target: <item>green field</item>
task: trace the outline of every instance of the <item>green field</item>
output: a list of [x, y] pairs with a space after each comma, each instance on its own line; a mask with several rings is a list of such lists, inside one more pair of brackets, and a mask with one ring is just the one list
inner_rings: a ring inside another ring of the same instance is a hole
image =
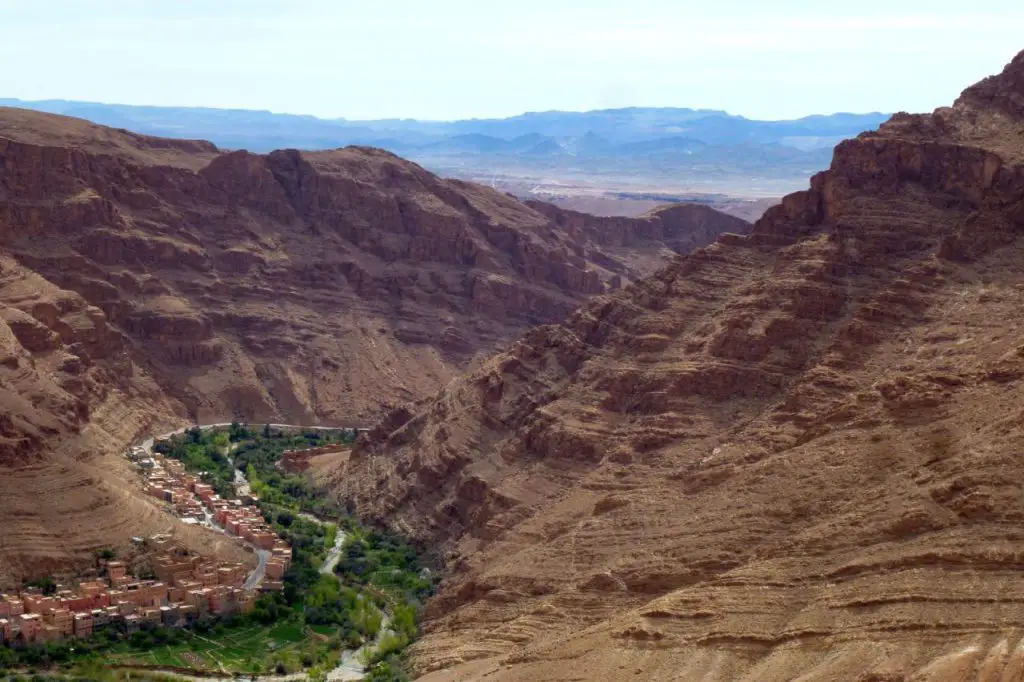
[[335, 633], [337, 629], [317, 626], [316, 632], [297, 623], [287, 622], [267, 626], [250, 625], [207, 635], [188, 633], [186, 641], [178, 644], [155, 647], [145, 652], [133, 650], [127, 642], [117, 646], [105, 653], [105, 658], [111, 663], [120, 665], [169, 666], [228, 672], [253, 672], [257, 664], [262, 671], [272, 671], [280, 662], [290, 671], [302, 669], [304, 659], [325, 663], [334, 658], [324, 638]]

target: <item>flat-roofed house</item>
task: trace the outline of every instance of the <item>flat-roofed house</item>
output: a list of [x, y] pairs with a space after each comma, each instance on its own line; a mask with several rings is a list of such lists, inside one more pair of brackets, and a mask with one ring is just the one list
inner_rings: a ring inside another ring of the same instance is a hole
[[92, 597], [94, 597], [107, 589], [107, 585], [101, 581], [83, 581], [79, 586], [79, 591], [83, 594]]
[[58, 598], [46, 596], [40, 593], [27, 593], [23, 595], [25, 607], [25, 611], [29, 613], [46, 613], [60, 606]]
[[60, 607], [73, 612], [89, 611], [95, 606], [95, 600], [93, 597], [86, 595], [78, 595], [67, 598], [60, 599]]
[[62, 637], [70, 636], [73, 632], [73, 615], [68, 609], [54, 609], [44, 613], [44, 622], [48, 625], [50, 625], [57, 629]]
[[4, 595], [3, 599], [9, 611], [9, 616], [13, 617], [21, 615], [25, 613], [24, 602], [19, 598], [8, 595]]
[[44, 642], [54, 642], [62, 638], [63, 635], [59, 629], [52, 625], [42, 624], [36, 634], [36, 640]]
[[42, 618], [40, 614], [25, 613], [18, 616], [15, 622], [19, 627], [20, 633], [25, 642], [28, 643], [35, 641], [39, 632], [43, 625]]
[[267, 531], [262, 532], [254, 533], [251, 539], [251, 542], [258, 547], [265, 550], [271, 550], [277, 538], [275, 533]]
[[109, 625], [111, 621], [111, 617], [106, 608], [98, 608], [91, 611], [93, 630]]
[[277, 559], [272, 559], [266, 562], [266, 573], [267, 577], [277, 580], [282, 579], [286, 569], [284, 563]]
[[75, 637], [88, 637], [92, 635], [94, 625], [93, 618], [91, 613], [75, 613], [73, 621], [73, 629]]
[[200, 589], [190, 590], [186, 593], [186, 604], [195, 608], [196, 612], [200, 615], [205, 615], [209, 610], [209, 588], [204, 588]]

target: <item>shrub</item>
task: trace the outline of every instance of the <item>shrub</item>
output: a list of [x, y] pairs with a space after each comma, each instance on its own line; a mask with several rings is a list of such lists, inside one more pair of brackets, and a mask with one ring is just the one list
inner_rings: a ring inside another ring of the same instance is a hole
[[411, 676], [404, 661], [399, 656], [392, 656], [371, 666], [367, 675], [364, 680], [370, 682], [410, 682]]
[[372, 603], [365, 599], [359, 599], [356, 604], [352, 614], [352, 619], [357, 629], [365, 636], [370, 639], [374, 638], [379, 633], [382, 622], [382, 614]]
[[394, 608], [392, 623], [392, 628], [397, 632], [403, 635], [410, 640], [414, 639], [418, 633], [418, 629], [416, 623], [416, 611], [414, 607], [410, 605], [399, 605]]

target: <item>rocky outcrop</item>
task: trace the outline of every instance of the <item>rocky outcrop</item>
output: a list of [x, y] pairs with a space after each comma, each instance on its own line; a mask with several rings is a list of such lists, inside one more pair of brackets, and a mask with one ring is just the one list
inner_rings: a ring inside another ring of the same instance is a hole
[[536, 201], [527, 201], [527, 205], [546, 216], [557, 225], [582, 240], [590, 240], [602, 246], [637, 246], [652, 242], [658, 242], [668, 246], [679, 253], [687, 253], [696, 247], [710, 244], [720, 233], [727, 232], [742, 234], [749, 231], [749, 223], [699, 203], [686, 203], [672, 204], [654, 209], [639, 218], [601, 217], [557, 207], [552, 204]]
[[526, 201], [528, 206], [547, 217], [556, 225], [578, 240], [599, 245], [604, 253], [613, 254], [614, 260], [610, 263], [594, 260], [613, 271], [634, 279], [657, 270], [665, 261], [666, 249], [679, 254], [684, 254], [713, 242], [722, 233], [747, 234], [750, 230], [750, 223], [699, 203], [679, 203], [656, 208], [637, 218], [613, 217], [601, 217], [561, 208], [552, 204], [536, 201]]
[[898, 115], [878, 130], [838, 145], [831, 168], [766, 213], [748, 236], [728, 234], [620, 291], [595, 298], [559, 325], [542, 326], [415, 408], [401, 410], [364, 437], [349, 459], [320, 473], [363, 513], [418, 536], [442, 553], [450, 575], [432, 605], [414, 658], [427, 679], [917, 680], [1018, 680], [1023, 622], [1017, 527], [1024, 514], [1019, 488], [1024, 359], [1020, 321], [1024, 306], [1024, 53], [1000, 75], [968, 89], [953, 106], [925, 116]]

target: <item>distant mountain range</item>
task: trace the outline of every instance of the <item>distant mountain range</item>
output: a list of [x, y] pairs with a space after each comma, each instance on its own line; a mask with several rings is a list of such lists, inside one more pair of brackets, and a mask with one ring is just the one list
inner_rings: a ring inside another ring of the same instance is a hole
[[0, 98], [0, 105], [68, 115], [145, 134], [210, 140], [222, 148], [241, 148], [261, 152], [280, 148], [325, 149], [357, 144], [383, 148], [418, 162], [438, 172], [471, 177], [581, 177], [631, 179], [644, 178], [655, 184], [667, 182], [734, 183], [753, 179], [797, 185], [830, 162], [832, 148], [838, 141], [876, 127], [889, 116], [881, 113], [817, 115], [788, 121], [760, 121], [709, 109], [669, 108], [627, 108], [580, 112], [542, 111], [501, 119], [476, 119], [442, 122], [399, 119], [356, 121], [248, 110], [139, 106], [61, 100], [27, 101]]

